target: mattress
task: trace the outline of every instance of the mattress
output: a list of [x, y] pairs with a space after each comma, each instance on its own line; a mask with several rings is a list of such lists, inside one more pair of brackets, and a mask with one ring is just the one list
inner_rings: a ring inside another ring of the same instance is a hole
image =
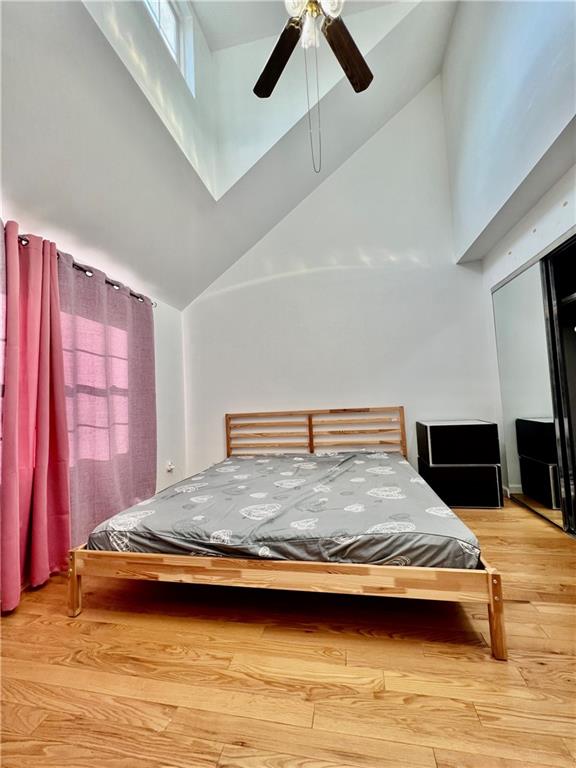
[[478, 566], [480, 550], [476, 537], [454, 513], [447, 507], [401, 455], [376, 452], [330, 455], [280, 455], [232, 457], [199, 474], [178, 483], [103, 522], [90, 534], [87, 549], [206, 556], [461, 568], [473, 569]]

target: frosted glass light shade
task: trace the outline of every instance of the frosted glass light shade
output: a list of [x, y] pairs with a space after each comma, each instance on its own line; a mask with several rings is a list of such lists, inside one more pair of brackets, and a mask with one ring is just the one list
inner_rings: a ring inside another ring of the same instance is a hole
[[284, 0], [286, 10], [290, 17], [294, 18], [295, 17], [299, 18], [303, 12], [307, 4], [306, 0]]
[[344, 0], [320, 0], [320, 3], [322, 10], [326, 16], [333, 18], [337, 18], [341, 14], [344, 4]]
[[303, 26], [301, 38], [301, 46], [306, 49], [313, 47], [319, 47], [319, 22], [321, 18], [320, 16], [316, 17], [311, 16], [310, 13], [306, 13]]

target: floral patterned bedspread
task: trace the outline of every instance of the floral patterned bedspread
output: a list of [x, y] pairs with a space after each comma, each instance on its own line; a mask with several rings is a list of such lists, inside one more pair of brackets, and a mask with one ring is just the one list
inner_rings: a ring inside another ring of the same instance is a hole
[[322, 561], [462, 568], [477, 568], [480, 552], [477, 538], [440, 499], [400, 454], [358, 452], [326, 455], [299, 455], [235, 456], [174, 485], [100, 524], [89, 537], [88, 549], [292, 560]]

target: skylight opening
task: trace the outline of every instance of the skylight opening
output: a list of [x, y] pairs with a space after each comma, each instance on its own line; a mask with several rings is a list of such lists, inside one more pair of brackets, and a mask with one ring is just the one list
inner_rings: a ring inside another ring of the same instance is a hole
[[167, 0], [144, 0], [145, 5], [165, 45], [181, 72], [192, 94], [195, 95], [194, 57], [194, 35], [191, 13], [182, 13], [180, 4]]
[[176, 62], [180, 64], [180, 50], [179, 39], [180, 35], [179, 22], [176, 12], [168, 0], [145, 0], [146, 5], [157, 27], [160, 32], [169, 51]]

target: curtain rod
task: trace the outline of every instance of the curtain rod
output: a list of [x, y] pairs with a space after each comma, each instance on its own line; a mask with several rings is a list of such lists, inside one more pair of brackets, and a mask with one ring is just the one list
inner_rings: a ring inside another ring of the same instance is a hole
[[[88, 276], [93, 276], [93, 271], [86, 267], [84, 267], [74, 261], [72, 261], [73, 268], [83, 272]], [[105, 283], [111, 286], [117, 290], [120, 288], [120, 284], [115, 282], [106, 276], [105, 277]], [[141, 302], [145, 302], [143, 296], [134, 292], [130, 289], [128, 289], [130, 296]], [[25, 246], [29, 244], [29, 239], [24, 235], [19, 235], [18, 240]], [[157, 307], [157, 302], [152, 300], [150, 301], [153, 308]], [[57, 251], [57, 256], [59, 259], [61, 255], [60, 251]]]

